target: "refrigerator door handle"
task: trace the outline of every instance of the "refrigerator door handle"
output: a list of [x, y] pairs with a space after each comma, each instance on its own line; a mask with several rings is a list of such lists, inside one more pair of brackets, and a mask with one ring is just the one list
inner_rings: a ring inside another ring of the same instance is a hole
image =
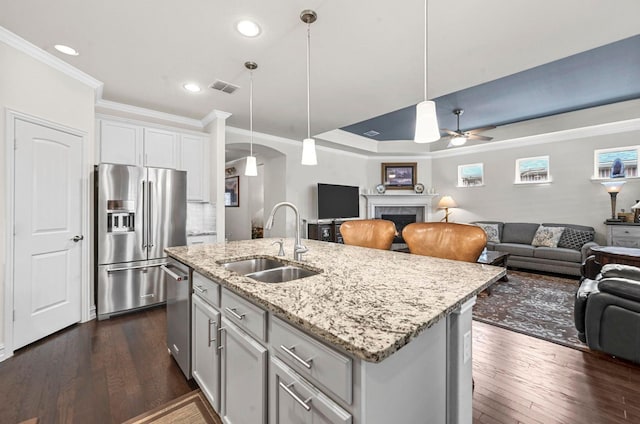
[[142, 184], [142, 237], [142, 249], [146, 249], [147, 248], [146, 239], [146, 235], [145, 230], [146, 232], [145, 221], [146, 209], [145, 196], [146, 192], [145, 187], [145, 182], [143, 179]]
[[153, 209], [152, 200], [152, 194], [153, 192], [152, 187], [152, 183], [150, 180], [148, 183], [148, 210], [147, 215], [148, 225], [147, 238], [148, 248], [154, 247], [152, 237], [153, 229], [153, 225], [151, 217]]
[[126, 271], [138, 269], [143, 269], [157, 267], [161, 267], [167, 264], [167, 262], [163, 262], [163, 263], [152, 264], [148, 265], [137, 266], [127, 267], [117, 268], [107, 269], [107, 273], [110, 273], [122, 271]]

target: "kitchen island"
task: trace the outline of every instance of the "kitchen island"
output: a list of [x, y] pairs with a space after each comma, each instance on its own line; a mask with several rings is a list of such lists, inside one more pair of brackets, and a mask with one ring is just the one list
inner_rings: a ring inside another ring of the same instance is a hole
[[[225, 269], [221, 263], [259, 257], [275, 257], [278, 251], [273, 238], [220, 244], [168, 248], [167, 254], [193, 269], [195, 290], [199, 278], [203, 277], [221, 287], [221, 326], [218, 343], [227, 338], [238, 324], [264, 321], [264, 332], [258, 327], [246, 327], [254, 347], [269, 363], [268, 389], [262, 395], [269, 398], [269, 407], [262, 406], [263, 414], [268, 409], [272, 422], [290, 422], [283, 418], [282, 411], [288, 409], [288, 414], [309, 413], [309, 404], [326, 422], [381, 423], [389, 422], [418, 423], [471, 422], [471, 308], [477, 294], [505, 275], [503, 268], [365, 248], [305, 240], [309, 250], [302, 263], [291, 260], [293, 240], [285, 240], [286, 256], [277, 258], [320, 274], [279, 284], [263, 283]], [[302, 357], [303, 347], [315, 344], [321, 349], [331, 348], [326, 357], [346, 370], [346, 376], [336, 383], [342, 371], [323, 369], [322, 353]], [[222, 354], [221, 417], [225, 419], [225, 405], [233, 407], [228, 391], [235, 376], [224, 372], [225, 346], [221, 345]], [[236, 308], [225, 308], [225, 298], [258, 310], [258, 315], [240, 314]], [[298, 383], [274, 384], [275, 380], [285, 379], [284, 373]], [[287, 346], [277, 341], [302, 340]], [[290, 403], [284, 398], [290, 394], [295, 402]]]

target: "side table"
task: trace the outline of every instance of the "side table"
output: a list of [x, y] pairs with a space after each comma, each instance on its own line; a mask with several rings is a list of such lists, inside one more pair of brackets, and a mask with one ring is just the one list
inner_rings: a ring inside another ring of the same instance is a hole
[[[484, 250], [480, 256], [477, 261], [478, 263], [496, 266], [500, 266], [504, 267], [506, 272], [508, 259], [510, 253], [498, 251], [490, 251]], [[505, 276], [500, 281], [508, 281], [508, 277], [505, 273]]]

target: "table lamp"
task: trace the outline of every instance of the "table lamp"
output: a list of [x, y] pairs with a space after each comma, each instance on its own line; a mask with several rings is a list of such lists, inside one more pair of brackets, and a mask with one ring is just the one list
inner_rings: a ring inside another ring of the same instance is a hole
[[449, 208], [455, 208], [459, 206], [457, 204], [452, 197], [447, 195], [448, 196], [443, 196], [440, 200], [437, 206], [438, 209], [445, 209], [445, 215], [443, 219], [447, 222], [448, 222], [448, 216], [450, 215]]
[[620, 222], [623, 220], [616, 218], [615, 214], [616, 208], [616, 199], [617, 195], [621, 190], [622, 186], [627, 182], [625, 181], [612, 181], [610, 182], [602, 182], [601, 184], [605, 187], [606, 191], [610, 194], [611, 202], [611, 217], [605, 221], [610, 222]]

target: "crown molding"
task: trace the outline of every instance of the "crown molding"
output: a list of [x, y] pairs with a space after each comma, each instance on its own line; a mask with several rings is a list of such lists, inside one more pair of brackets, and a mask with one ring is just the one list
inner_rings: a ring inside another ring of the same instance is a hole
[[[254, 131], [254, 144], [256, 144], [256, 137], [268, 141], [273, 141], [273, 142], [286, 144], [292, 146], [302, 147], [302, 141], [295, 140]], [[320, 145], [316, 143], [316, 149], [322, 151], [337, 153], [344, 155], [367, 159], [372, 157], [369, 155], [357, 153], [335, 148]], [[242, 129], [236, 127], [226, 126], [226, 131], [230, 133], [248, 137], [249, 138], [251, 134], [250, 131]]]
[[153, 110], [136, 106], [120, 103], [99, 98], [96, 102], [96, 107], [98, 107], [113, 111], [117, 111], [160, 120], [170, 122], [191, 126], [200, 129], [205, 128], [201, 120], [195, 119]]
[[96, 90], [102, 92], [103, 82], [102, 82], [83, 72], [66, 62], [60, 59], [48, 52], [25, 40], [0, 25], [0, 41], [59, 71], [68, 76]]
[[205, 127], [212, 122], [217, 119], [225, 120], [231, 116], [233, 114], [226, 112], [225, 112], [218, 110], [214, 109], [204, 117], [201, 121], [202, 127]]

